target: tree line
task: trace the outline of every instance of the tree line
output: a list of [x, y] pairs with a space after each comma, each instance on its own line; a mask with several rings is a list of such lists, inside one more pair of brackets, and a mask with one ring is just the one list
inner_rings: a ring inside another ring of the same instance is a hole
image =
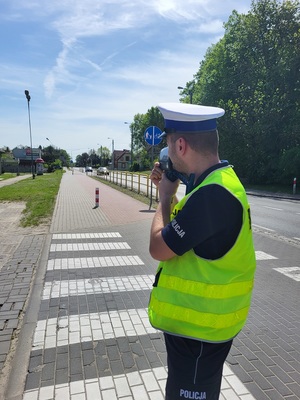
[[91, 149], [88, 153], [86, 152], [82, 153], [81, 155], [77, 155], [76, 158], [75, 165], [78, 167], [83, 167], [90, 166], [96, 168], [96, 167], [105, 166], [109, 165], [111, 162], [111, 153], [107, 147], [103, 146], [102, 146], [96, 150], [95, 149]]
[[[225, 109], [225, 115], [217, 121], [220, 137], [220, 157], [229, 161], [243, 180], [252, 183], [263, 184], [276, 183], [285, 184], [291, 182], [293, 178], [300, 175], [300, 0], [287, 1], [265, 0], [252, 1], [250, 12], [241, 14], [234, 10], [225, 25], [225, 35], [207, 50], [206, 54], [193, 78], [181, 92], [181, 101], [199, 104], [217, 106]], [[136, 114], [131, 125], [133, 152], [135, 159], [146, 166], [150, 164], [150, 151], [144, 140], [144, 132], [148, 126], [155, 125], [163, 129], [163, 119], [157, 107], [153, 107], [144, 114]], [[163, 145], [155, 146], [156, 156]]]
[[[44, 162], [44, 167], [48, 172], [52, 172], [57, 169], [60, 169], [65, 166], [69, 167], [71, 163], [71, 159], [69, 155], [66, 150], [55, 147], [51, 145], [44, 147], [40, 146], [37, 148], [41, 151], [41, 156]], [[14, 158], [13, 151], [7, 146], [3, 146], [5, 147], [0, 148], [0, 173], [6, 172], [1, 167], [1, 163], [2, 161], [12, 165], [16, 164], [18, 161]], [[21, 164], [29, 165], [32, 161], [21, 160]], [[19, 145], [18, 148], [23, 149], [29, 148], [27, 146]]]

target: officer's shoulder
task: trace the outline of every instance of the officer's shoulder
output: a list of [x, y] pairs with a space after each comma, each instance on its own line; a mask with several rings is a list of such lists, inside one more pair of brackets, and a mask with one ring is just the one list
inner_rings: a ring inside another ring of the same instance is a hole
[[207, 185], [203, 186], [196, 190], [191, 197], [191, 201], [199, 201], [199, 200], [207, 202], [211, 202], [212, 206], [216, 204], [225, 206], [229, 203], [237, 203], [240, 207], [240, 203], [236, 197], [228, 190], [223, 186], [214, 183]]

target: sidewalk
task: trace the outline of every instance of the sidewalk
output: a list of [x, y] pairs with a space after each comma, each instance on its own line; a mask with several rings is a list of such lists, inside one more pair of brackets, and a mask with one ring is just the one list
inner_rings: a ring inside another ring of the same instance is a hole
[[[154, 330], [149, 324], [146, 309], [157, 262], [149, 259], [147, 239], [153, 215], [148, 206], [77, 171], [72, 175], [71, 171], [64, 174], [58, 196], [49, 235], [39, 236], [38, 244], [34, 236], [24, 244], [24, 248], [18, 249], [19, 253], [25, 252], [19, 261], [15, 257], [15, 266], [22, 266], [24, 275], [18, 289], [24, 292], [12, 292], [12, 302], [20, 301], [26, 309], [21, 326], [17, 347], [11, 367], [5, 400], [88, 399], [115, 400], [163, 400], [166, 375], [166, 356], [162, 334]], [[226, 364], [224, 371], [221, 400], [253, 400], [255, 399]], [[95, 187], [100, 187], [100, 208], [95, 208]], [[35, 276], [29, 301], [24, 300], [30, 289], [30, 277], [34, 272]], [[9, 274], [11, 262], [5, 266], [5, 272]], [[23, 261], [31, 268], [24, 268]], [[39, 267], [33, 271], [35, 263]], [[16, 312], [15, 325], [18, 317]]]
[[13, 178], [8, 179], [0, 180], [0, 188], [6, 186], [10, 185], [17, 182], [25, 179], [32, 178], [32, 175], [26, 174], [28, 175], [23, 175], [17, 176]]

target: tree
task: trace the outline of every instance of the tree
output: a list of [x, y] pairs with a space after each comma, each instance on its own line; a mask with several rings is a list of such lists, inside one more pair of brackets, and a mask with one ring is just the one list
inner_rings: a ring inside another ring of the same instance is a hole
[[[133, 122], [130, 127], [132, 134], [133, 151], [135, 159], [139, 161], [139, 163], [142, 167], [147, 169], [151, 167], [151, 153], [152, 155], [151, 148], [152, 146], [146, 143], [144, 135], [146, 130], [150, 126], [156, 126], [162, 130], [164, 129], [164, 120], [161, 113], [157, 107], [151, 107], [146, 114], [135, 114]], [[161, 149], [166, 144], [162, 143], [154, 147], [154, 157], [157, 158], [159, 153]]]
[[209, 48], [195, 76], [194, 103], [220, 106], [226, 110], [226, 114], [219, 122], [221, 137], [220, 153], [223, 158], [228, 158], [235, 166], [240, 176], [247, 178], [250, 182], [278, 182], [282, 174], [282, 165], [279, 161], [288, 151], [300, 145], [300, 70], [300, 15], [299, 0], [279, 2], [275, 0], [252, 1], [251, 11], [247, 14], [239, 14], [234, 10], [225, 26], [225, 35], [217, 44]]
[[71, 158], [69, 154], [65, 150], [57, 148], [51, 145], [48, 146], [43, 148], [42, 151], [42, 157], [45, 162], [48, 166], [55, 165], [65, 166], [69, 167]]
[[100, 162], [100, 166], [107, 166], [109, 161], [111, 158], [111, 154], [110, 150], [106, 147], [104, 146], [100, 146], [102, 147], [98, 148], [97, 153], [99, 157]]
[[299, 177], [300, 175], [300, 146], [298, 146], [287, 150], [283, 152], [279, 161], [281, 176], [280, 178], [283, 183], [287, 184], [291, 184], [293, 180], [294, 177]]
[[76, 160], [76, 166], [80, 167], [84, 167], [88, 165], [89, 155], [89, 154], [85, 152], [80, 155], [77, 155]]
[[7, 158], [8, 158], [12, 157], [11, 152], [9, 148], [10, 147], [5, 146], [1, 148], [0, 149], [0, 176], [2, 173], [2, 159]]

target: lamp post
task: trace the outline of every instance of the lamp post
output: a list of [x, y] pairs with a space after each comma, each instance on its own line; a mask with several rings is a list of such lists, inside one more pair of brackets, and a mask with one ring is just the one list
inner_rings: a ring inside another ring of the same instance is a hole
[[124, 124], [129, 124], [129, 126], [131, 134], [131, 164], [130, 162], [131, 166], [131, 170], [132, 170], [133, 162], [133, 132], [132, 123], [128, 122], [124, 122]]
[[112, 140], [112, 168], [114, 171], [114, 139], [110, 138], [110, 137], [107, 138]]
[[[98, 142], [97, 145], [100, 146], [100, 166], [104, 166], [102, 164], [102, 144], [101, 146]], [[98, 154], [99, 156], [99, 147], [97, 152]]]
[[31, 124], [30, 109], [30, 105], [29, 105], [31, 97], [28, 90], [25, 90], [24, 92], [27, 100], [28, 110], [29, 127], [30, 137], [31, 156], [31, 166], [32, 178], [34, 179], [35, 177], [33, 165], [33, 157], [32, 140]]
[[[188, 88], [187, 89], [189, 95], [190, 103], [191, 105], [193, 102], [193, 86], [192, 86]], [[176, 87], [181, 90], [184, 90], [185, 88], [181, 86]]]
[[58, 153], [55, 151], [57, 148], [51, 141], [47, 136], [46, 139], [48, 142], [49, 140], [50, 145], [48, 149], [50, 150], [48, 150], [49, 156], [49, 162], [52, 164], [54, 164], [56, 160], [57, 156]]
[[49, 141], [51, 146], [54, 148], [55, 148], [55, 147], [52, 142], [51, 142], [49, 138], [45, 137], [47, 138], [45, 139]]

